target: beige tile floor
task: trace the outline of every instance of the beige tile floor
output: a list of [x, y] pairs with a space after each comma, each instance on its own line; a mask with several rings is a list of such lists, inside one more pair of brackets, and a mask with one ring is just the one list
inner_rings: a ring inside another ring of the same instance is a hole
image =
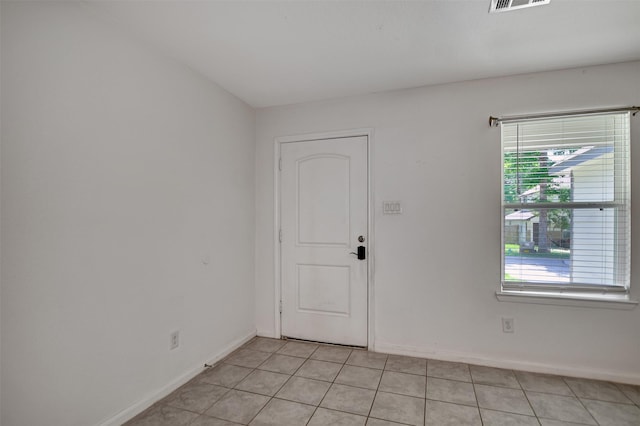
[[230, 426], [240, 424], [261, 426], [318, 425], [457, 425], [512, 426], [525, 425], [561, 426], [580, 425], [640, 426], [640, 387], [584, 379], [545, 375], [464, 364], [389, 355], [341, 347], [261, 338], [257, 337], [128, 423], [129, 426]]

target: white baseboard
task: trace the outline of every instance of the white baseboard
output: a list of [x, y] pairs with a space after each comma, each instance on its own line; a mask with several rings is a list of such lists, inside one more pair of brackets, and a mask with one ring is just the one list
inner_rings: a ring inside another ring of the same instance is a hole
[[155, 391], [98, 425], [103, 426], [119, 426], [138, 415], [158, 401], [172, 393], [172, 392], [192, 379], [204, 370], [204, 363], [212, 365], [219, 361], [237, 349], [256, 336], [256, 331], [252, 332], [232, 342], [218, 352], [196, 366], [161, 388]]
[[275, 332], [272, 330], [267, 331], [263, 330], [258, 330], [257, 332], [257, 336], [261, 337], [270, 338], [276, 338]]
[[374, 351], [385, 353], [457, 362], [501, 368], [540, 373], [609, 381], [636, 385], [640, 385], [640, 375], [636, 373], [628, 373], [604, 370], [591, 369], [586, 367], [567, 366], [509, 359], [498, 358], [451, 351], [433, 350], [428, 348], [391, 344], [376, 340]]

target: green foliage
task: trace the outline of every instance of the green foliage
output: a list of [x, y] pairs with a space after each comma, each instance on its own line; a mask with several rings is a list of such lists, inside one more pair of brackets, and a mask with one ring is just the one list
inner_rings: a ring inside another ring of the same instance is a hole
[[565, 154], [565, 151], [546, 153], [548, 152], [530, 151], [532, 152], [505, 153], [503, 166], [504, 170], [504, 200], [508, 203], [512, 203], [525, 202], [521, 198], [523, 194], [532, 189], [539, 187], [537, 196], [535, 195], [530, 196], [528, 201], [541, 201], [540, 198], [547, 199], [550, 195], [553, 199], [564, 202], [570, 201], [571, 193], [569, 188], [563, 188], [554, 178], [567, 177], [565, 176], [550, 175], [549, 170], [555, 164], [549, 160], [550, 155]]
[[[531, 203], [553, 201], [566, 202], [571, 200], [571, 189], [560, 185], [566, 176], [550, 175], [550, 169], [555, 164], [552, 159], [562, 158], [572, 150], [561, 150], [559, 151], [535, 151], [511, 153], [505, 153], [503, 166], [504, 172], [504, 200], [508, 203]], [[548, 252], [550, 248], [547, 234], [548, 228], [560, 230], [570, 229], [571, 223], [571, 211], [567, 209], [551, 209], [547, 210], [533, 210], [539, 217], [538, 249], [542, 253]]]
[[571, 225], [571, 210], [567, 209], [553, 209], [548, 211], [548, 219], [554, 229], [563, 230], [569, 229]]
[[549, 252], [543, 253], [532, 252], [526, 253], [519, 253], [519, 244], [504, 244], [504, 252], [505, 256], [517, 256], [523, 258], [547, 258], [570, 259], [570, 249], [554, 248], [550, 249]]
[[522, 152], [520, 153], [504, 153], [504, 198], [505, 202], [512, 203], [520, 202], [521, 195], [528, 190], [533, 188], [540, 184], [540, 176], [548, 176], [548, 167], [542, 167], [539, 160], [541, 152]]

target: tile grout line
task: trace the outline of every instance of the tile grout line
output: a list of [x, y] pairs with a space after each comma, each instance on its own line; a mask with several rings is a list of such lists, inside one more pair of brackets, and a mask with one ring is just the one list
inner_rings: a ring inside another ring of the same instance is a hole
[[530, 401], [529, 397], [526, 392], [517, 376], [517, 375], [514, 371], [510, 370], [521, 389], [520, 389], [524, 395], [530, 408], [534, 415], [539, 425], [543, 424], [542, 423], [539, 418], [538, 415]]
[[[249, 424], [260, 414], [273, 398], [274, 397], [270, 397], [267, 401], [250, 420], [245, 424]], [[257, 366], [243, 379], [238, 382], [234, 387], [234, 390], [238, 391], [242, 391], [238, 389], [236, 389], [236, 385], [237, 386], [241, 383], [249, 376], [255, 371], [257, 370]], [[260, 394], [249, 392], [255, 394], [260, 395]], [[241, 392], [245, 392], [247, 391], [243, 391]], [[264, 396], [266, 395], [261, 395]]]
[[594, 421], [596, 425], [600, 425], [600, 424], [589, 410], [584, 404], [580, 398], [574, 390], [566, 380], [565, 376], [560, 376], [561, 379], [569, 389], [572, 394], [580, 404], [586, 411], [591, 417]]
[[426, 359], [425, 366], [425, 386], [424, 397], [425, 401], [424, 412], [424, 417], [423, 424], [426, 425], [427, 421], [427, 395], [429, 383], [428, 372], [429, 359]]
[[[540, 423], [538, 416], [535, 414], [535, 410], [533, 415], [524, 414], [519, 412], [511, 411], [505, 411], [504, 409], [490, 408], [486, 408], [482, 408], [488, 411], [491, 411], [519, 416], [534, 418]], [[558, 420], [556, 419], [547, 418], [545, 419], [552, 420]]]
[[387, 362], [388, 362], [389, 355], [386, 356], [385, 362], [383, 366], [382, 372], [376, 388], [375, 390], [374, 397], [371, 403], [367, 416], [367, 422], [368, 424], [368, 420], [371, 416], [371, 413], [377, 397], [378, 395], [380, 386]]
[[[320, 346], [318, 346], [305, 358], [299, 357], [306, 360], [296, 370], [293, 374], [289, 375], [289, 377], [286, 382], [281, 385], [276, 391], [274, 395], [266, 395], [254, 392], [243, 390], [237, 388], [238, 385], [245, 381], [248, 376], [257, 371], [262, 371], [269, 372], [268, 370], [261, 370], [257, 368], [266, 362], [270, 358], [275, 354], [278, 354], [277, 350], [275, 352], [259, 351], [260, 350], [246, 349], [245, 347], [253, 342], [257, 339], [252, 339], [251, 341], [239, 348], [233, 353], [237, 353], [238, 351], [243, 349], [248, 351], [252, 351], [266, 353], [270, 353], [269, 357], [255, 367], [251, 367], [251, 371], [236, 383], [233, 387], [229, 388], [215, 384], [205, 382], [201, 382], [208, 385], [215, 386], [222, 388], [227, 390], [223, 394], [209, 405], [202, 413], [180, 407], [176, 407], [165, 402], [164, 402], [169, 396], [169, 395], [161, 400], [154, 404], [161, 407], [164, 406], [195, 414], [198, 416], [188, 423], [190, 424], [194, 422], [201, 416], [217, 418], [203, 414], [227, 394], [232, 390], [250, 393], [256, 395], [269, 397], [269, 399], [257, 414], [250, 420], [252, 421], [273, 399], [280, 399], [285, 401], [289, 400], [279, 398], [275, 398], [275, 394], [277, 394], [291, 379], [294, 375], [304, 364], [307, 360], [311, 359], [312, 354], [318, 350]], [[230, 365], [243, 368], [250, 368], [246, 365], [237, 365], [233, 364], [225, 363], [226, 358], [215, 364], [214, 368], [221, 364]], [[198, 376], [207, 373], [204, 371], [189, 382], [182, 386], [181, 388], [193, 382], [200, 383], [201, 378], [198, 380]], [[272, 373], [281, 374], [283, 373], [277, 372], [271, 372]], [[278, 355], [285, 356], [287, 355], [282, 354]], [[309, 404], [305, 404], [305, 405], [313, 406]], [[298, 402], [296, 401], [289, 401], [290, 402]], [[316, 410], [318, 408], [316, 405]]]
[[[346, 366], [350, 366], [382, 371], [376, 387], [373, 400], [366, 417], [367, 421], [370, 417], [377, 397], [381, 391], [381, 385], [385, 372], [390, 372], [422, 377], [422, 375], [411, 372], [397, 371], [388, 369], [390, 354], [381, 354], [386, 356], [384, 364], [381, 370], [377, 368], [353, 364], [348, 364], [350, 358], [356, 350], [351, 348], [346, 360], [342, 362], [337, 362], [333, 360], [317, 359], [311, 358], [321, 347], [335, 347], [335, 346], [316, 344], [318, 343], [294, 342], [316, 346], [305, 358], [277, 352], [282, 349], [290, 342], [286, 342], [275, 351], [271, 352], [257, 349], [247, 349], [246, 347], [256, 342], [259, 337], [256, 337], [223, 359], [213, 365], [211, 369], [205, 370], [173, 392], [190, 385], [200, 383], [226, 389], [224, 393], [217, 398], [201, 412], [190, 409], [183, 408], [166, 403], [171, 394], [158, 401], [138, 416], [142, 415], [157, 406], [161, 407], [167, 407], [196, 415], [196, 417], [186, 423], [190, 425], [197, 421], [200, 417], [217, 418], [217, 417], [204, 414], [212, 407], [227, 395], [232, 390], [268, 397], [267, 402], [250, 421], [254, 421], [257, 416], [275, 399], [315, 407], [307, 423], [308, 424], [321, 406], [331, 388], [336, 382], [338, 376], [342, 373]], [[294, 401], [276, 396], [294, 377], [311, 380], [315, 380], [330, 384], [329, 388], [322, 397], [317, 405]], [[255, 392], [242, 390], [236, 388], [247, 379], [247, 377], [257, 371], [262, 372], [267, 372], [289, 376], [285, 382], [276, 389], [274, 395], [266, 395]], [[231, 366], [250, 369], [249, 373], [241, 379], [230, 388], [214, 383], [200, 381], [208, 372], [224, 364]], [[326, 362], [340, 365], [340, 368], [334, 377], [332, 381], [319, 380], [310, 377], [298, 376], [296, 375], [305, 364], [311, 360], [321, 362]], [[268, 361], [274, 355], [287, 356], [303, 359], [302, 364], [293, 370], [291, 374], [286, 374], [279, 371], [262, 370], [258, 368]], [[252, 352], [257, 352], [270, 355], [266, 359], [254, 367], [249, 367], [226, 362], [226, 360], [238, 354], [241, 350]], [[552, 395], [569, 396], [578, 400], [580, 404], [587, 412], [596, 424], [600, 424], [586, 406], [581, 398], [569, 384], [566, 377], [562, 376], [556, 375], [569, 389], [571, 395], [565, 395], [547, 392], [541, 392], [533, 391], [531, 392], [547, 395]], [[425, 407], [423, 421], [425, 425], [427, 420], [426, 411], [426, 404], [430, 377], [431, 378], [463, 383], [470, 383], [463, 380], [454, 379], [445, 377], [429, 376], [429, 359], [424, 358], [426, 362], [425, 387], [424, 395]], [[595, 401], [615, 404], [640, 408], [640, 404], [637, 404], [620, 386], [620, 384], [613, 382], [604, 382], [609, 383], [629, 401], [629, 404], [591, 398], [584, 398], [587, 400], [591, 399]], [[476, 389], [476, 385], [480, 385], [498, 388], [515, 389], [512, 387], [490, 384], [486, 384], [475, 382], [471, 374], [471, 382], [474, 393], [475, 400], [481, 423], [484, 425], [484, 420], [481, 413]], [[522, 384], [513, 370], [500, 369], [513, 373], [520, 390], [524, 395], [538, 423], [541, 423], [540, 418], [533, 408], [528, 395]], [[359, 386], [345, 385], [342, 386], [348, 386], [359, 389], [372, 390], [369, 388], [364, 388]], [[389, 393], [397, 395], [410, 397], [412, 396], [391, 391]], [[448, 401], [440, 401], [461, 406], [469, 406], [465, 404], [460, 404]], [[501, 412], [519, 415], [520, 413], [516, 413], [509, 411], [495, 410]], [[347, 411], [329, 409], [338, 412], [342, 412], [348, 414], [354, 414]], [[470, 367], [472, 365], [464, 363], [470, 373]], [[363, 353], [376, 353], [364, 350]], [[181, 394], [176, 396], [181, 397]]]
[[[513, 411], [506, 411], [502, 409], [492, 408], [488, 408], [482, 407], [483, 409], [491, 411], [495, 411], [497, 412], [510, 414], [523, 416], [530, 417], [535, 417], [537, 420], [537, 417], [534, 410], [534, 414], [533, 416]], [[494, 387], [496, 386], [487, 385], [479, 383], [477, 385], [490, 387]], [[500, 387], [500, 389], [518, 390], [519, 389], [512, 388], [508, 388]], [[476, 384], [474, 382], [474, 393]], [[521, 388], [520, 391], [524, 392]], [[459, 404], [457, 405], [461, 405], [463, 404]], [[527, 401], [528, 403], [528, 398]]]
[[476, 406], [480, 420], [481, 425], [484, 425], [484, 420], [482, 416], [482, 412], [481, 412], [479, 403], [476, 391], [475, 384], [473, 381], [473, 377], [472, 375], [470, 366], [466, 363], [467, 369], [467, 371], [471, 380], [471, 384], [476, 402]]
[[[346, 366], [354, 366], [347, 363], [349, 359], [355, 350], [351, 348], [351, 351], [345, 360], [341, 363], [341, 367], [331, 382], [330, 381], [331, 385], [327, 391], [326, 391], [321, 400], [316, 407], [316, 410], [314, 410], [314, 414], [320, 408], [326, 409], [330, 411], [334, 411], [354, 415], [360, 415], [354, 413], [333, 408], [322, 407], [321, 405], [324, 400], [335, 383], [336, 385], [352, 387], [359, 389], [372, 390], [370, 389], [336, 383], [335, 381]], [[365, 423], [368, 419], [368, 416], [364, 416], [365, 418]], [[331, 361], [318, 360], [318, 361], [329, 362], [333, 362]], [[309, 421], [313, 418], [313, 414], [312, 416]]]
[[473, 381], [473, 376], [472, 376], [470, 367], [467, 364], [467, 371], [471, 379], [471, 383], [474, 395], [476, 402], [478, 413], [480, 420], [480, 422], [482, 426], [484, 425], [484, 421], [480, 407], [476, 391], [475, 384]]
[[[248, 425], [255, 420], [256, 416], [257, 418], [273, 400], [276, 399], [275, 396], [285, 384], [289, 382], [293, 376], [293, 373], [286, 382], [282, 385], [278, 389], [269, 399], [265, 404], [252, 418], [247, 424]], [[306, 362], [309, 358], [318, 348], [317, 346], [305, 359], [304, 357], [305, 361], [296, 370], [296, 373]], [[277, 351], [272, 353], [267, 359], [258, 365], [258, 367], [268, 360], [273, 354], [278, 353]], [[287, 346], [288, 342], [279, 348], [279, 350], [281, 350]], [[252, 372], [257, 370], [256, 366]], [[317, 410], [314, 410], [314, 414], [315, 412]], [[286, 355], [284, 354], [279, 354], [282, 355]], [[310, 417], [309, 421], [312, 418]], [[313, 417], [313, 412], [312, 415]]]
[[[211, 417], [212, 416], [207, 416], [205, 413], [214, 405], [228, 393], [231, 389], [222, 386], [214, 385], [210, 385], [220, 387], [227, 390], [221, 395], [221, 396], [211, 403], [208, 407], [204, 409], [202, 413], [197, 413], [198, 417], [194, 418], [193, 420], [189, 422], [189, 424], [193, 424], [197, 419], [203, 416], [207, 417]], [[187, 411], [192, 411], [190, 410], [184, 410]], [[201, 374], [205, 373], [203, 372], [204, 373], [199, 373]], [[197, 375], [196, 378], [198, 377]]]
[[616, 383], [612, 382], [617, 389], [635, 405], [640, 408], [640, 399], [637, 401], [639, 401], [637, 404], [627, 393], [624, 389], [619, 386], [621, 385], [633, 387], [638, 387], [638, 392], [640, 395], [640, 386], [620, 383]]
[[[269, 357], [260, 363], [255, 367], [244, 377], [235, 384], [230, 390], [234, 390], [238, 392], [245, 392], [261, 396], [266, 396], [270, 398], [267, 401], [255, 415], [251, 419], [249, 423], [255, 419], [274, 398], [274, 396], [261, 394], [254, 392], [237, 389], [237, 386], [243, 382], [249, 376], [256, 371], [265, 371], [270, 372], [267, 370], [260, 370], [257, 368], [278, 352], [271, 352], [261, 351], [250, 349], [246, 349], [245, 347], [253, 342], [257, 339], [253, 339], [249, 342], [248, 342], [237, 350], [244, 349], [250, 351], [265, 353], [270, 353]], [[251, 368], [252, 367], [243, 366], [241, 365], [237, 367]], [[221, 365], [222, 364], [228, 357], [220, 361]], [[292, 376], [290, 376], [285, 383], [285, 384], [289, 381]], [[278, 350], [285, 346], [286, 344], [281, 346]], [[276, 393], [282, 388], [283, 384]], [[229, 365], [235, 365], [233, 364], [226, 364]], [[281, 374], [280, 372], [275, 374]], [[216, 404], [214, 403], [212, 406]], [[231, 356], [232, 354], [228, 355]]]
[[347, 358], [336, 375], [333, 379], [329, 388], [325, 393], [319, 403], [317, 407], [320, 408], [322, 403], [331, 390], [334, 384], [336, 379], [347, 364], [346, 363], [348, 359], [351, 355], [354, 352], [352, 351]]
[[[291, 377], [293, 378], [295, 373], [301, 369], [311, 358], [311, 357], [320, 347], [319, 345], [300, 366], [294, 373]], [[314, 408], [314, 409], [309, 418], [305, 423], [305, 426], [309, 424], [309, 423], [313, 418], [319, 407], [319, 405], [324, 397], [323, 395], [323, 397], [319, 403]], [[327, 391], [328, 393], [328, 388]]]
[[[167, 396], [153, 404], [153, 405], [129, 421], [130, 422], [143, 415], [156, 406], [161, 407], [163, 406], [198, 415], [186, 424], [191, 425], [200, 417], [212, 417], [205, 414], [207, 410], [208, 410], [227, 394], [227, 393], [233, 389], [222, 386], [200, 381], [199, 376], [205, 374], [207, 370], [205, 370]], [[195, 411], [190, 409], [169, 404], [166, 401], [172, 394], [192, 383], [201, 383], [222, 388], [226, 390], [221, 396], [214, 401], [201, 412]]]
[[622, 393], [622, 394], [630, 403], [602, 399], [595, 397], [582, 397], [577, 395], [577, 393], [574, 393], [575, 397], [579, 399], [584, 399], [602, 402], [609, 403], [627, 405], [638, 405], [627, 396], [624, 392], [620, 390], [617, 383], [604, 380], [590, 379], [586, 378], [572, 377], [558, 376], [563, 380], [573, 393], [573, 389], [568, 383], [565, 379], [581, 380], [590, 382], [610, 384], [614, 386], [615, 389]]
[[[394, 371], [392, 370], [387, 370], [387, 364], [389, 361], [389, 354], [386, 353], [387, 357], [384, 362], [384, 366], [382, 368], [382, 373], [380, 376], [380, 380], [373, 396], [373, 400], [369, 409], [369, 413], [367, 416], [367, 423], [369, 423], [369, 419], [377, 419], [377, 417], [371, 417], [371, 411], [373, 411], [373, 405], [375, 404], [377, 395], [380, 391], [380, 385], [382, 382], [382, 377], [385, 371]], [[410, 426], [406, 423], [400, 422], [393, 422], [391, 423], [395, 423]], [[405, 395], [399, 394], [392, 392], [387, 392], [396, 395], [409, 396]], [[426, 391], [426, 382], [425, 384], [425, 393]], [[424, 417], [422, 422], [424, 426]], [[387, 421], [391, 422], [392, 421], [388, 420], [384, 420]], [[383, 420], [385, 419], [381, 419], [379, 420]], [[425, 378], [426, 381], [426, 375]], [[424, 410], [423, 413], [424, 416]], [[368, 367], [363, 367], [366, 368]]]

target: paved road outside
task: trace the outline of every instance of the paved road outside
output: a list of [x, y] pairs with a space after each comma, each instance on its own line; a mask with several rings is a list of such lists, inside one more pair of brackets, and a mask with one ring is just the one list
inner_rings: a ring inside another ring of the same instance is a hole
[[515, 280], [545, 282], [555, 282], [568, 283], [570, 279], [569, 259], [565, 259], [533, 257], [505, 256], [505, 273], [511, 275]]

